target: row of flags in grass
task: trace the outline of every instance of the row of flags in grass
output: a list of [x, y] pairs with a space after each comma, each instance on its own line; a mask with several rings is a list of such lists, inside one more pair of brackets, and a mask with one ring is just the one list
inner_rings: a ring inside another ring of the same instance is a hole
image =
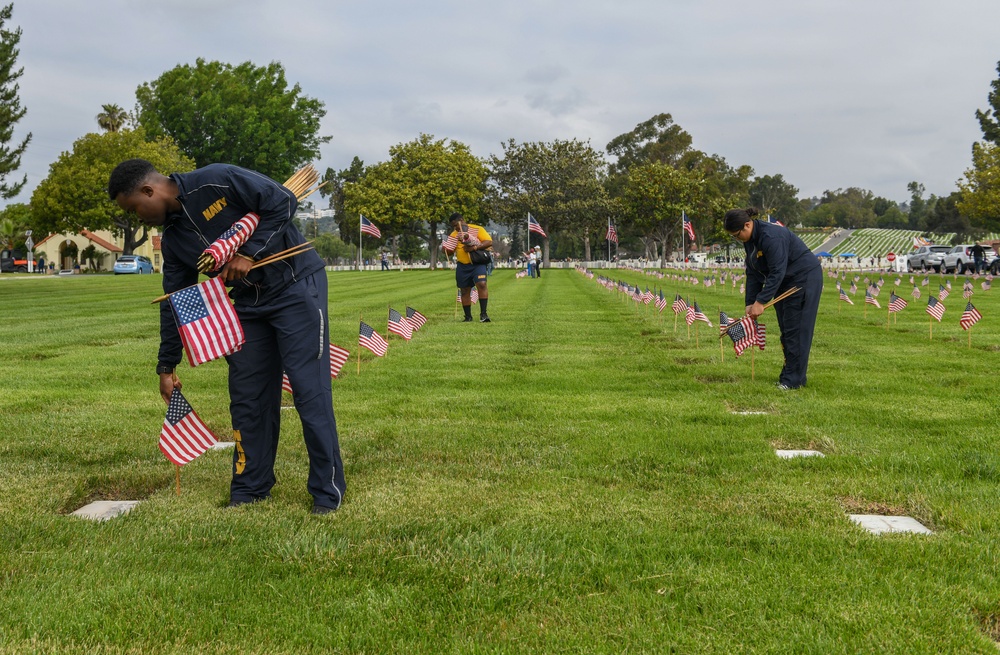
[[[387, 331], [392, 334], [396, 334], [406, 340], [411, 340], [414, 333], [418, 331], [426, 322], [426, 317], [418, 311], [407, 305], [404, 315], [389, 306], [388, 312]], [[389, 344], [388, 340], [380, 335], [375, 329], [362, 320], [359, 329], [359, 346], [367, 349], [377, 356], [382, 357], [387, 353]]]
[[[730, 318], [725, 312], [720, 310], [719, 318], [720, 338], [727, 336], [731, 339], [737, 356], [741, 355], [749, 346], [756, 346], [763, 351], [766, 345], [766, 326], [746, 315], [737, 321]], [[648, 286], [644, 289], [621, 280], [615, 280], [603, 275], [597, 275], [595, 281], [609, 291], [616, 292], [632, 300], [637, 304], [654, 304], [660, 314], [667, 308], [668, 302], [662, 290], [651, 291]], [[682, 316], [689, 327], [697, 322], [703, 322], [712, 327], [712, 322], [696, 301], [689, 301], [676, 292], [675, 296], [670, 306], [676, 318]], [[577, 267], [578, 271], [590, 279], [595, 279], [594, 273], [583, 267]]]
[[[951, 280], [939, 285], [937, 296], [929, 294], [925, 312], [940, 323], [943, 319], [946, 309], [944, 302], [949, 296], [952, 288]], [[963, 297], [967, 303], [959, 322], [962, 330], [968, 330], [983, 317], [970, 300], [974, 293], [972, 281], [967, 278], [963, 284]], [[878, 281], [873, 282], [866, 278], [865, 303], [880, 309], [881, 305], [878, 299], [881, 288], [886, 282], [881, 275]], [[891, 290], [887, 310], [889, 314], [900, 312], [908, 306], [908, 302]], [[843, 288], [840, 277], [835, 275], [838, 279], [837, 284], [839, 300], [854, 305], [853, 301]], [[912, 297], [916, 300], [921, 298], [921, 293], [912, 275], [909, 280], [913, 286]], [[991, 287], [992, 275], [982, 282], [983, 291], [989, 291]], [[855, 276], [850, 288], [850, 294], [856, 293], [859, 276]], [[930, 283], [925, 277], [920, 286], [926, 286]], [[900, 284], [901, 279], [897, 278], [895, 282], [896, 287]]]

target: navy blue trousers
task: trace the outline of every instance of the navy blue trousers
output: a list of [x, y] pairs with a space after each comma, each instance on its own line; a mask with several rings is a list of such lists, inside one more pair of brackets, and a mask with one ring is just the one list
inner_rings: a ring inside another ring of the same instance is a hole
[[795, 286], [801, 287], [801, 291], [774, 305], [781, 334], [780, 338], [785, 360], [778, 382], [794, 389], [806, 385], [808, 363], [823, 284], [822, 268], [817, 267], [803, 275], [793, 278], [785, 278], [778, 290], [776, 296]]
[[264, 306], [236, 308], [247, 340], [242, 349], [228, 357], [230, 405], [235, 441], [231, 501], [249, 501], [268, 497], [275, 482], [274, 465], [279, 439], [282, 371], [287, 374], [293, 390], [293, 399], [301, 420], [309, 461], [308, 490], [317, 505], [338, 508], [346, 487], [332, 402], [327, 309], [327, 280], [325, 271], [320, 271], [293, 284], [276, 300]]

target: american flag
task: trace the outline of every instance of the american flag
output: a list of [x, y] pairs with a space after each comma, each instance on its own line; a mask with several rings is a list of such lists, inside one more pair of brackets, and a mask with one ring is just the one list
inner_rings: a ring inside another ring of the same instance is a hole
[[725, 334], [727, 328], [733, 321], [724, 311], [720, 311], [719, 319], [720, 335]]
[[756, 340], [755, 339], [756, 344], [761, 351], [765, 350], [766, 342], [766, 326], [763, 324], [755, 322]]
[[839, 294], [839, 298], [840, 300], [852, 305], [854, 304], [850, 297], [845, 293], [843, 289], [841, 289]]
[[901, 283], [901, 279], [897, 277], [894, 281], [894, 285], [898, 287]]
[[921, 286], [927, 286], [929, 283], [929, 277], [928, 279], [925, 275], [922, 280], [921, 282]]
[[702, 311], [699, 306], [697, 302], [695, 302], [693, 307], [694, 313], [694, 320], [696, 320], [704, 322], [711, 327], [712, 325], [709, 318]]
[[911, 294], [914, 299], [919, 299], [921, 296], [921, 292], [919, 288], [915, 284], [911, 293]]
[[252, 211], [235, 223], [217, 239], [204, 252], [208, 253], [214, 258], [216, 265], [213, 270], [217, 270], [231, 259], [233, 255], [249, 238], [259, 224], [259, 216]]
[[947, 298], [950, 292], [951, 285], [949, 281], [947, 288], [939, 284], [939, 299], [943, 302]]
[[210, 448], [218, 440], [197, 415], [181, 393], [180, 389], [174, 388], [170, 398], [168, 408], [159, 439], [159, 448], [170, 461], [179, 466], [190, 462]]
[[873, 297], [877, 297], [880, 293], [880, 289], [877, 284], [873, 284], [869, 287], [869, 291]]
[[967, 330], [982, 318], [980, 312], [975, 308], [971, 302], [968, 302], [964, 312], [963, 313], [960, 320], [960, 324], [963, 330]]
[[679, 314], [687, 309], [687, 303], [679, 294], [675, 294], [675, 299], [672, 305], [672, 309], [675, 314]]
[[952, 289], [952, 284], [950, 280], [946, 280], [945, 283], [946, 286], [949, 291]]
[[696, 317], [695, 313], [695, 309], [692, 305], [687, 305], [685, 315], [685, 319], [688, 326], [694, 323]]
[[609, 223], [609, 224], [606, 236], [606, 240], [618, 244], [618, 236], [614, 225]]
[[661, 289], [656, 300], [655, 305], [659, 312], [663, 312], [667, 304], [666, 299]]
[[743, 283], [741, 283], [739, 288], [739, 292], [741, 295], [745, 293], [745, 284]]
[[656, 297], [654, 293], [649, 290], [647, 285], [643, 294], [643, 303], [647, 305], [651, 303]]
[[685, 232], [692, 241], [696, 240], [695, 234], [693, 229], [693, 225], [689, 218], [685, 217], [687, 215], [682, 213], [682, 218], [683, 228]]
[[902, 297], [898, 296], [892, 291], [890, 294], [890, 301], [888, 307], [888, 311], [891, 313], [899, 312], [907, 306], [907, 303]]
[[784, 225], [781, 221], [776, 218], [773, 217], [768, 214], [767, 217], [768, 223], [775, 224], [784, 227]]
[[943, 303], [938, 301], [932, 294], [929, 298], [926, 312], [935, 318], [940, 322], [942, 319], [945, 312], [945, 307]]
[[632, 299], [637, 303], [642, 301], [644, 296], [640, 291], [637, 285], [632, 291]]
[[982, 290], [987, 291], [991, 289], [991, 281], [989, 280], [983, 280], [985, 281], [981, 282], [981, 286]]
[[533, 232], [538, 234], [544, 238], [548, 238], [546, 234], [536, 219], [529, 214], [528, 215], [528, 226], [529, 232]]
[[418, 331], [426, 322], [426, 317], [416, 310], [408, 306], [406, 308], [406, 317], [411, 326], [413, 331]]
[[883, 286], [885, 282], [883, 277], [881, 275], [880, 277], [877, 283], [876, 283], [880, 289]]
[[[349, 351], [333, 344], [329, 344], [330, 362], [330, 370], [331, 378], [337, 378], [340, 371], [343, 365], [349, 359]], [[293, 393], [288, 375], [283, 373], [282, 384], [282, 390]]]
[[405, 320], [401, 314], [390, 307], [388, 315], [388, 332], [397, 334], [407, 340], [412, 339], [412, 328], [409, 322]]
[[381, 238], [381, 233], [378, 227], [373, 224], [369, 219], [359, 215], [360, 217], [360, 230], [361, 232], [377, 238]]
[[757, 345], [758, 341], [756, 330], [757, 323], [749, 316], [744, 316], [740, 321], [732, 323], [727, 329], [725, 333], [730, 337], [733, 342], [736, 355], [738, 357], [750, 346]]
[[857, 286], [855, 282], [852, 282], [849, 291], [852, 295], [857, 293]]
[[217, 277], [173, 293], [169, 297], [184, 349], [192, 367], [239, 351], [246, 340], [238, 317], [227, 295], [221, 278]]
[[963, 290], [963, 298], [967, 300], [971, 298], [974, 293], [973, 289], [972, 288], [968, 288]]
[[871, 287], [866, 292], [865, 303], [873, 305], [878, 308], [880, 308], [880, 304], [877, 299], [873, 296], [871, 292]]
[[[476, 287], [472, 287], [470, 293], [470, 300], [473, 304], [478, 302], [478, 291]], [[459, 288], [456, 298], [456, 302], [461, 303], [461, 291]]]
[[457, 236], [448, 235], [442, 243], [442, 248], [448, 251], [452, 251], [456, 250], [458, 243]]
[[361, 320], [359, 334], [359, 345], [368, 349], [376, 355], [380, 357], [386, 354], [389, 343], [371, 327]]

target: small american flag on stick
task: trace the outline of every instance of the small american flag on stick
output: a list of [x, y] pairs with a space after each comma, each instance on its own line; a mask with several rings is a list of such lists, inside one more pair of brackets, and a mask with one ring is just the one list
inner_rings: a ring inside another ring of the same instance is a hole
[[389, 343], [371, 327], [361, 320], [359, 332], [359, 345], [369, 350], [380, 358], [386, 354]]
[[945, 305], [932, 295], [929, 298], [926, 312], [931, 316], [937, 319], [939, 323], [941, 321], [945, 312]]
[[246, 340], [238, 317], [227, 295], [221, 278], [217, 277], [170, 294], [169, 299], [184, 348], [192, 367], [239, 351]]
[[888, 310], [890, 313], [899, 312], [907, 306], [907, 303], [902, 297], [898, 296], [892, 291], [890, 295], [890, 300]]
[[[330, 362], [330, 370], [331, 378], [337, 378], [340, 371], [343, 365], [349, 359], [349, 351], [333, 344], [329, 344]], [[282, 389], [290, 393], [294, 393], [287, 374], [283, 374], [282, 383]]]
[[378, 227], [368, 219], [363, 216], [360, 216], [360, 230], [361, 232], [377, 238], [381, 238], [381, 233]]
[[400, 313], [390, 307], [388, 315], [388, 332], [397, 334], [407, 340], [412, 340], [412, 328], [408, 321], [406, 321]]
[[960, 325], [963, 330], [968, 330], [982, 318], [981, 313], [975, 308], [971, 302], [968, 302], [966, 307], [960, 319]]
[[406, 319], [410, 324], [414, 332], [419, 330], [426, 322], [426, 317], [418, 311], [408, 306], [406, 308]]
[[174, 388], [171, 395], [159, 442], [159, 448], [170, 461], [179, 466], [189, 463], [217, 442], [217, 438], [197, 415], [178, 389]]

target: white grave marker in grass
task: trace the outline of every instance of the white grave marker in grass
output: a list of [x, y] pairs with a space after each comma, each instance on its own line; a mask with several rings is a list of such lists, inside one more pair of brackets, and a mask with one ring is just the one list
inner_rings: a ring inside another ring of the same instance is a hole
[[788, 459], [799, 457], [825, 457], [822, 452], [814, 450], [788, 450], [776, 449], [775, 452], [779, 458]]
[[880, 534], [894, 532], [904, 532], [922, 534], [932, 534], [934, 533], [912, 517], [902, 516], [860, 515], [849, 515], [850, 519], [873, 534]]
[[96, 521], [105, 521], [118, 516], [126, 514], [134, 508], [141, 501], [133, 500], [122, 500], [118, 501], [95, 501], [78, 509], [70, 514], [74, 516]]

